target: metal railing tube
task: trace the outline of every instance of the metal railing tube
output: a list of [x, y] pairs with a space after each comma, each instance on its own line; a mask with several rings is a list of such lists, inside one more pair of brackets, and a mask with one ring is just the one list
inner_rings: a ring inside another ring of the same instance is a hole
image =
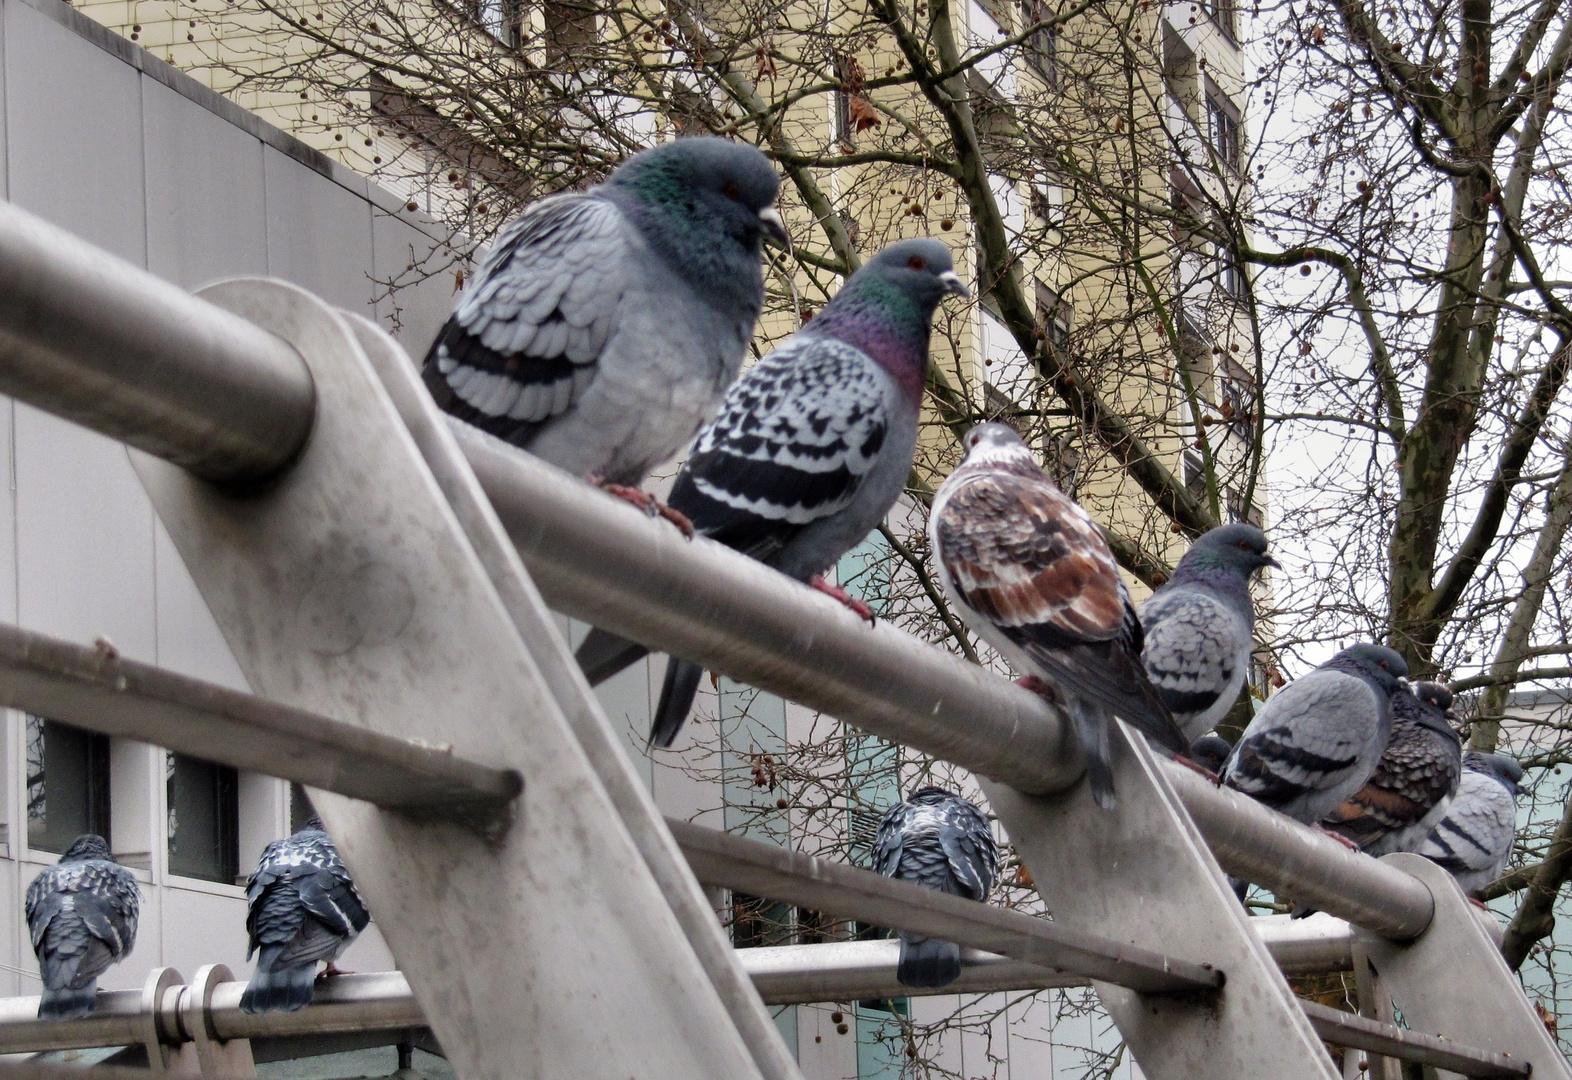
[[207, 1020], [215, 1037], [221, 1040], [326, 1034], [422, 1027], [427, 1023], [401, 971], [341, 975], [321, 981], [310, 1006], [297, 1012], [249, 1014], [240, 1011], [239, 1004], [245, 985], [242, 981], [223, 983], [214, 989]]
[[94, 1012], [88, 1017], [66, 1021], [42, 1020], [38, 1018], [39, 996], [0, 998], [0, 1053], [37, 1052], [139, 1044], [142, 1038], [142, 990], [121, 990], [109, 992], [99, 991]]
[[316, 390], [302, 358], [279, 338], [8, 203], [0, 202], [0, 392], [172, 461], [207, 479], [244, 482], [270, 476], [288, 464], [306, 442], [314, 419]]
[[1389, 938], [1405, 940], [1422, 934], [1434, 917], [1435, 903], [1428, 887], [1408, 873], [1351, 850], [1326, 835], [1304, 827], [1233, 790], [1218, 787], [1191, 770], [1174, 765], [1166, 770], [1168, 778], [1224, 871], [1292, 897], [1298, 904], [1322, 910]]

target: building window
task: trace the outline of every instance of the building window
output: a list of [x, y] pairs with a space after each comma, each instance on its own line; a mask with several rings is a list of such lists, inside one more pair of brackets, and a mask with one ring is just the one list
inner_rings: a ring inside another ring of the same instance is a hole
[[236, 769], [172, 753], [167, 756], [166, 778], [167, 792], [167, 836], [169, 872], [174, 875], [233, 884], [238, 876], [238, 775]]
[[91, 833], [110, 838], [110, 740], [106, 737], [28, 714], [26, 721], [27, 845], [34, 850], [63, 853], [80, 834]]
[[[1036, 30], [1024, 41], [1026, 61], [1049, 89], [1058, 89], [1060, 82], [1060, 72], [1057, 54], [1057, 33], [1052, 27]], [[1040, 0], [1027, 0], [1021, 5], [1022, 17], [1028, 27], [1052, 19], [1054, 13]]]
[[1263, 516], [1258, 508], [1246, 505], [1243, 494], [1231, 486], [1226, 489], [1226, 499], [1230, 523], [1241, 522], [1247, 522], [1259, 528], [1262, 526]]
[[1209, 90], [1206, 100], [1208, 117], [1208, 136], [1213, 150], [1219, 160], [1235, 171], [1241, 166], [1241, 148], [1239, 115], [1237, 109], [1218, 92]]
[[732, 940], [735, 948], [765, 947], [792, 944], [794, 936], [795, 913], [792, 905], [739, 892], [732, 892]]
[[[598, 33], [594, 6], [582, 0], [546, 0], [542, 7], [547, 65], [580, 68], [590, 48], [596, 41]], [[502, 2], [516, 5], [516, 0], [502, 0]]]
[[1224, 294], [1236, 300], [1243, 300], [1246, 295], [1246, 278], [1243, 268], [1234, 252], [1228, 248], [1219, 246], [1217, 253], [1217, 262], [1218, 284]]
[[1207, 495], [1207, 490], [1204, 466], [1199, 455], [1187, 451], [1183, 456], [1183, 462], [1184, 484], [1187, 492], [1198, 502], [1205, 502]]
[[1229, 42], [1237, 46], [1238, 40], [1236, 21], [1237, 9], [1235, 5], [1224, 0], [1202, 0], [1201, 5], [1210, 19], [1222, 32]]
[[1220, 378], [1221, 390], [1220, 410], [1233, 431], [1248, 445], [1252, 445], [1255, 432], [1253, 420], [1254, 395], [1251, 390], [1251, 381], [1230, 363], [1225, 368]]
[[465, 0], [459, 6], [490, 35], [509, 47], [516, 48], [521, 44], [521, 9], [516, 0]]
[[1056, 355], [1068, 349], [1073, 311], [1071, 304], [1055, 291], [1038, 280], [1036, 286], [1036, 297], [1039, 317], [1050, 348]]

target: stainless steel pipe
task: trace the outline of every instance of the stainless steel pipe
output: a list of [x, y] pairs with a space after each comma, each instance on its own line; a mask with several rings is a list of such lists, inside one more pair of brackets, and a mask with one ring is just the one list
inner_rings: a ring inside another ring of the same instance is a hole
[[6, 202], [0, 204], [0, 391], [171, 461], [205, 478], [221, 481], [253, 481], [276, 473], [295, 456], [307, 440], [314, 418], [315, 388], [302, 358], [282, 340]]

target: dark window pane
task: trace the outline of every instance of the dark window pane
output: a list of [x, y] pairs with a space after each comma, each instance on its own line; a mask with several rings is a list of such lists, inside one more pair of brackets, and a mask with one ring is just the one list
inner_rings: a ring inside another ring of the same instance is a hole
[[238, 775], [235, 769], [176, 754], [169, 754], [167, 770], [168, 842], [169, 868], [171, 874], [233, 884], [238, 874]]
[[791, 905], [734, 891], [732, 898], [732, 938], [735, 949], [791, 944], [794, 936], [794, 910]]
[[29, 715], [26, 740], [28, 846], [33, 849], [59, 853], [65, 851], [77, 836], [91, 831], [109, 839], [109, 738]]

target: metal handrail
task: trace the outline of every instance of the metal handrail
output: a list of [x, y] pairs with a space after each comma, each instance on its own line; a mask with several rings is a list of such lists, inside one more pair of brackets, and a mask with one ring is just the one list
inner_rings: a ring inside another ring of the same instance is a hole
[[[472, 430], [463, 430], [463, 449], [542, 591], [558, 609], [685, 656], [1025, 792], [1048, 793], [1073, 785], [1085, 767], [1063, 716], [1036, 696], [884, 624], [871, 629], [829, 600], [738, 554], [702, 540], [692, 541], [543, 463]], [[315, 397], [303, 360], [280, 340], [9, 204], [0, 208], [0, 390], [220, 480], [251, 480], [286, 465], [310, 431]], [[1224, 868], [1242, 876], [1259, 876], [1291, 848], [1294, 864], [1274, 879], [1284, 891], [1382, 934], [1409, 938], [1428, 926], [1433, 908], [1428, 892], [1413, 877], [1365, 857], [1336, 852], [1266, 809], [1180, 782], [1180, 791]]]

